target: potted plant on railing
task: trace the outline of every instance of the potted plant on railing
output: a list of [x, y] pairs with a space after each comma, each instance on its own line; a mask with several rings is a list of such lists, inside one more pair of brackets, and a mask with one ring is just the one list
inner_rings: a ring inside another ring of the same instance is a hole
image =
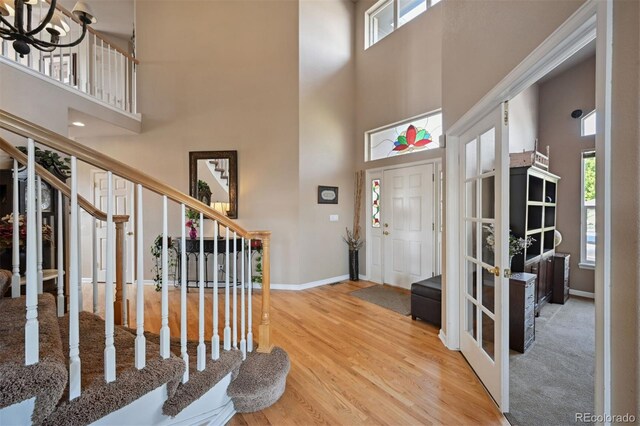
[[[70, 160], [68, 157], [62, 157], [56, 152], [48, 150], [43, 150], [37, 147], [35, 147], [34, 155], [36, 163], [42, 166], [56, 176], [59, 180], [65, 181], [71, 175]], [[26, 155], [27, 153], [27, 148], [23, 146], [17, 146], [17, 148]]]
[[251, 240], [252, 255], [255, 254], [255, 274], [252, 273], [252, 283], [261, 284], [262, 282], [262, 240]]
[[[162, 260], [162, 234], [159, 234], [155, 239], [150, 250], [151, 254], [154, 259], [154, 263], [152, 267], [153, 279], [155, 283], [155, 290], [159, 292], [162, 288], [162, 277], [163, 273]], [[177, 257], [176, 252], [173, 248], [173, 242], [170, 236], [168, 238], [168, 277], [175, 279], [175, 272], [177, 264]]]
[[185, 224], [186, 227], [189, 228], [189, 236], [192, 240], [198, 238], [198, 230], [200, 215], [198, 212], [192, 209], [188, 209], [186, 212], [187, 220]]

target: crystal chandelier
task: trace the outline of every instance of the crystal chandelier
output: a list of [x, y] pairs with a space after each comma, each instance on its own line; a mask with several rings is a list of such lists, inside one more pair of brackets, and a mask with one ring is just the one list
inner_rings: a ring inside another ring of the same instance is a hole
[[[33, 7], [43, 0], [0, 0], [0, 20], [5, 26], [0, 28], [0, 38], [13, 42], [13, 49], [22, 57], [30, 53], [30, 45], [41, 51], [50, 52], [60, 47], [72, 47], [77, 45], [84, 39], [87, 29], [87, 25], [93, 24], [97, 22], [90, 9], [84, 1], [78, 1], [73, 9], [73, 15], [82, 23], [82, 33], [78, 39], [70, 43], [60, 44], [60, 38], [66, 36], [71, 28], [60, 11], [56, 9], [56, 0], [50, 0], [48, 12], [42, 21], [34, 29], [32, 23]], [[44, 37], [36, 38], [43, 29], [50, 34], [50, 41], [45, 41]], [[13, 17], [13, 24], [4, 17]]]

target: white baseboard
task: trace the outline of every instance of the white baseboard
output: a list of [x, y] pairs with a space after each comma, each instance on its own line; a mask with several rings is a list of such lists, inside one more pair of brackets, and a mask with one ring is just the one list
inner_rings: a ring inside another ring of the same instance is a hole
[[448, 348], [447, 340], [446, 335], [442, 329], [440, 329], [438, 335], [439, 338], [444, 345], [444, 346]]
[[569, 294], [572, 295], [586, 298], [595, 299], [595, 294], [592, 292], [587, 292], [578, 290], [570, 289], [569, 290]]
[[[271, 289], [274, 290], [299, 291], [315, 287], [336, 283], [341, 281], [345, 281], [349, 279], [349, 275], [343, 275], [334, 277], [316, 281], [300, 284], [283, 284], [271, 283]], [[93, 281], [91, 277], [86, 277], [81, 279], [83, 284], [91, 284]], [[144, 280], [144, 285], [153, 286], [156, 284], [154, 280]], [[254, 283], [253, 288], [261, 288], [260, 283]], [[368, 278], [364, 275], [359, 275], [359, 279], [364, 280]], [[131, 281], [126, 284], [132, 285]], [[99, 282], [99, 284], [104, 284], [103, 282]]]
[[349, 279], [349, 275], [342, 275], [334, 277], [316, 281], [300, 284], [277, 284], [271, 283], [270, 289], [277, 290], [298, 291], [325, 285], [347, 280]]

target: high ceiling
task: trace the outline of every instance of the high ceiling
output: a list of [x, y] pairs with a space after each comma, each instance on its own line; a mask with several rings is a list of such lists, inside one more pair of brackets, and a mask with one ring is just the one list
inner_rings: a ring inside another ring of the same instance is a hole
[[[84, 0], [92, 9], [98, 21], [98, 22], [91, 26], [97, 31], [126, 39], [130, 39], [133, 32], [134, 24], [134, 0]], [[72, 10], [77, 0], [58, 0], [58, 3], [68, 10]]]

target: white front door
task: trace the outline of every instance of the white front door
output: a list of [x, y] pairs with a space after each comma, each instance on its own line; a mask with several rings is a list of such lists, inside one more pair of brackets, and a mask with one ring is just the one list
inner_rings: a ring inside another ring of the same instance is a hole
[[434, 194], [434, 164], [421, 165], [384, 171], [382, 192], [383, 202], [382, 218], [383, 224], [382, 228], [384, 247], [384, 283], [408, 289], [412, 283], [432, 276], [434, 264], [433, 238], [435, 225], [434, 220], [435, 199]]
[[508, 287], [508, 279], [504, 278], [503, 268], [508, 266], [508, 207], [509, 203], [508, 168], [508, 125], [502, 106], [475, 124], [460, 137], [460, 182], [459, 191], [461, 208], [458, 213], [461, 239], [460, 244], [461, 251], [459, 257], [460, 279], [460, 345], [461, 351], [502, 410], [508, 412]]
[[[114, 215], [132, 215], [132, 206], [130, 202], [130, 193], [129, 184], [126, 180], [114, 175], [113, 178], [114, 200]], [[93, 191], [94, 205], [103, 212], [107, 212], [107, 172], [97, 171], [93, 173]], [[98, 281], [104, 282], [106, 277], [106, 222], [97, 221], [97, 228], [98, 250], [97, 258], [98, 266]], [[126, 256], [127, 262], [127, 271], [132, 271], [130, 256]], [[124, 277], [128, 278], [127, 272]]]

